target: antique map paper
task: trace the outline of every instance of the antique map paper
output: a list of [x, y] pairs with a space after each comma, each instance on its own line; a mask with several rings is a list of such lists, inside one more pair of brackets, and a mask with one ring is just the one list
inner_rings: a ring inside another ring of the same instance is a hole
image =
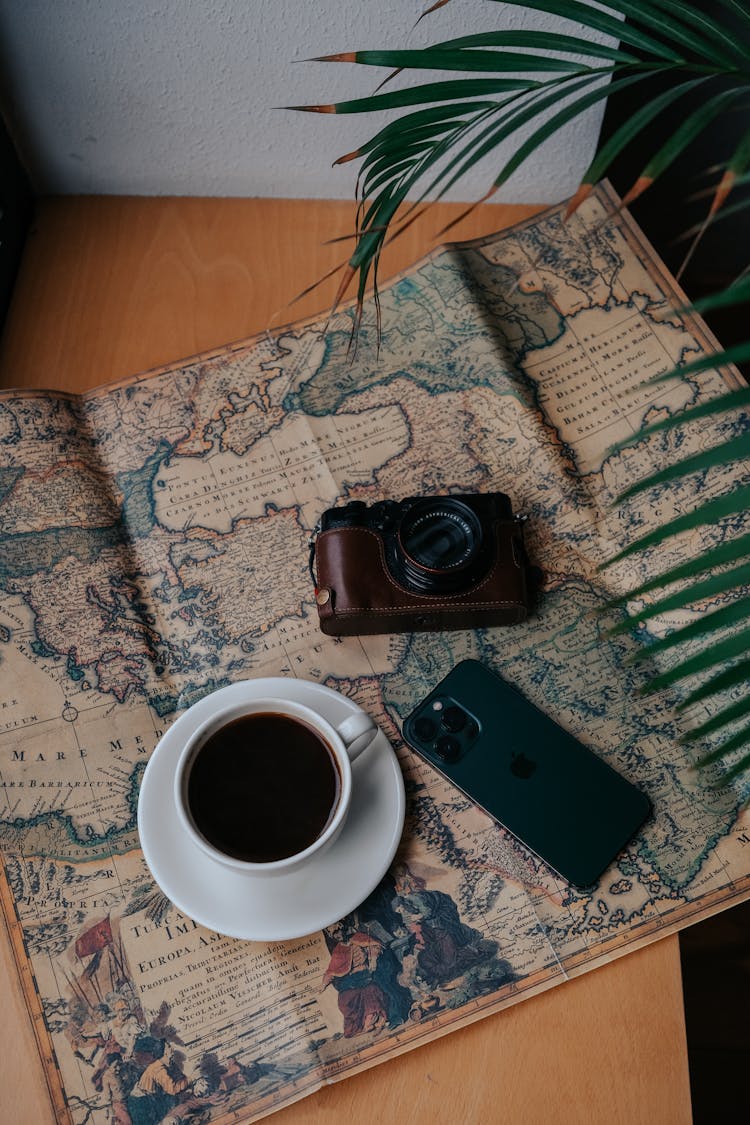
[[[649, 637], [673, 627], [674, 617], [611, 640], [605, 630], [620, 618], [595, 612], [607, 598], [705, 545], [697, 533], [600, 573], [598, 565], [651, 526], [728, 483], [721, 470], [612, 508], [613, 496], [647, 472], [745, 423], [731, 416], [611, 451], [611, 445], [657, 419], [736, 384], [736, 374], [711, 372], [654, 386], [645, 381], [713, 346], [703, 324], [676, 312], [681, 296], [628, 216], [602, 186], [567, 225], [558, 207], [490, 239], [439, 250], [382, 292], [382, 337], [378, 349], [373, 315], [364, 325], [355, 356], [348, 354], [352, 312], [291, 327], [85, 395], [3, 392], [0, 396], [0, 821], [3, 906], [60, 1122], [248, 1122], [333, 1081], [565, 980], [750, 895], [750, 827], [741, 786], [716, 787], [720, 766], [696, 773], [678, 736], [706, 712], [676, 716], [673, 695], [637, 696], [649, 670], [627, 662]], [[346, 693], [379, 721], [397, 749], [407, 787], [407, 822], [397, 861], [380, 886], [355, 913], [322, 933], [271, 945], [236, 941], [202, 928], [173, 908], [154, 884], [138, 847], [135, 806], [148, 755], [173, 719], [207, 692], [242, 678], [270, 675], [306, 677]], [[307, 539], [322, 510], [338, 500], [503, 489], [528, 516], [528, 549], [548, 577], [535, 615], [524, 625], [466, 632], [330, 640], [319, 632], [307, 565]], [[484, 661], [650, 795], [655, 815], [591, 892], [572, 889], [407, 750], [400, 739], [400, 719], [458, 660], [470, 656]]]

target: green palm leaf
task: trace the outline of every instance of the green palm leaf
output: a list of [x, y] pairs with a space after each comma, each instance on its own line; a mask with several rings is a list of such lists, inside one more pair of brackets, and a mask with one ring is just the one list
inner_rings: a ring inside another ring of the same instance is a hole
[[748, 90], [747, 84], [736, 88], [720, 92], [696, 110], [683, 122], [645, 166], [638, 180], [653, 182], [662, 173], [715, 118]]
[[[570, 95], [595, 81], [599, 76], [595, 71], [582, 76], [572, 75], [550, 80], [548, 92], [546, 85], [528, 93], [526, 102], [519, 107], [516, 102], [519, 95], [493, 107], [500, 121], [492, 122], [467, 142], [440, 171], [438, 175], [419, 196], [414, 207], [431, 193], [437, 191], [437, 198], [441, 197], [463, 173], [466, 167], [492, 150], [507, 137], [560, 100], [561, 90]], [[367, 218], [360, 224], [360, 241], [349, 265], [357, 270], [368, 256], [378, 251], [386, 237], [387, 227], [382, 225], [375, 231]], [[422, 156], [409, 178], [402, 199], [427, 170], [442, 159], [452, 142], [443, 141]], [[641, 75], [634, 74], [618, 81], [621, 86], [640, 80]], [[462, 132], [457, 139], [463, 139], [468, 133]], [[372, 232], [377, 236], [374, 240], [368, 237]], [[491, 111], [486, 111], [479, 117], [488, 116]], [[373, 158], [374, 149], [367, 158]]]
[[505, 53], [474, 50], [425, 48], [421, 49], [369, 50], [346, 52], [316, 58], [308, 61], [331, 62], [349, 62], [378, 67], [479, 72], [501, 73], [506, 71], [523, 73], [539, 71], [544, 72], [556, 71], [579, 72], [584, 68], [581, 64], [567, 59], [516, 52]]
[[[740, 59], [730, 31], [691, 5], [665, 0], [608, 0], [607, 7], [628, 17], [629, 23], [624, 25], [614, 17], [600, 18], [605, 14], [573, 0], [531, 0], [530, 4], [522, 0], [504, 0], [518, 6], [544, 11], [580, 22], [585, 26], [604, 31], [612, 36], [655, 55], [662, 51], [673, 51], [660, 40], [667, 39], [669, 44], [677, 45], [703, 59], [710, 59], [721, 69], [735, 67]], [[642, 30], [643, 26], [657, 32], [661, 39], [655, 40]], [[692, 27], [700, 27], [700, 33], [693, 32]], [[639, 38], [637, 42], [630, 38], [631, 34]]]
[[670, 88], [648, 101], [618, 128], [598, 151], [594, 159], [582, 177], [582, 183], [592, 185], [602, 178], [613, 161], [635, 137], [667, 107], [707, 79], [703, 77], [685, 82], [676, 87]]
[[640, 61], [636, 55], [592, 41], [585, 40], [569, 35], [537, 31], [510, 30], [480, 33], [434, 44], [426, 50], [437, 50], [453, 48], [500, 47], [524, 47], [544, 51], [608, 59], [612, 61], [627, 63], [636, 63]]
[[[459, 154], [423, 192], [421, 199], [425, 198], [440, 187], [435, 199], [440, 199], [464, 174], [469, 168], [496, 148], [509, 137], [559, 102], [563, 96], [569, 96], [592, 84], [599, 76], [595, 73], [576, 78], [567, 84], [555, 83], [552, 92], [548, 93], [543, 88], [528, 97], [522, 106], [513, 108], [498, 122], [488, 128], [481, 139], [481, 144], [469, 146]], [[640, 80], [641, 76], [636, 73], [618, 81], [618, 89]]]
[[[719, 68], [737, 68], [737, 57], [731, 40], [716, 23], [694, 9], [689, 9], [690, 24], [701, 24], [702, 35], [695, 32], [683, 21], [688, 8], [682, 4], [669, 3], [664, 0], [616, 0], [610, 6], [617, 9], [634, 22], [645, 26], [665, 37], [673, 44], [677, 44], [689, 52], [693, 52], [700, 58], [710, 60]], [[676, 11], [681, 18], [676, 19], [669, 15], [669, 11]], [[717, 46], [715, 36], [717, 28], [721, 37]], [[711, 34], [705, 33], [710, 26]]]
[[335, 163], [340, 164], [359, 157], [364, 157], [360, 170], [360, 177], [374, 160], [390, 157], [396, 160], [403, 150], [416, 140], [426, 139], [435, 144], [444, 133], [479, 119], [485, 113], [496, 110], [498, 103], [479, 101], [475, 102], [460, 102], [453, 105], [441, 105], [404, 115], [389, 124], [356, 150], [339, 158]]
[[[685, 60], [680, 53], [666, 44], [655, 39], [631, 24], [626, 24], [610, 13], [576, 0], [497, 0], [516, 6], [560, 16], [580, 24], [592, 30], [602, 31], [616, 40], [643, 51], [655, 58], [681, 63]], [[607, 6], [618, 11], [618, 4], [612, 3]]]
[[612, 558], [602, 565], [608, 567], [641, 550], [654, 546], [679, 533], [718, 522], [730, 516], [745, 512], [750, 506], [750, 486], [741, 486], [726, 495], [720, 496], [672, 520], [630, 544]]
[[681, 739], [684, 744], [696, 741], [750, 714], [750, 696], [731, 706], [726, 708], [698, 726], [693, 728], [684, 734]]
[[[699, 419], [737, 409], [750, 404], [750, 388], [744, 387], [662, 419], [631, 435], [610, 447], [608, 455], [616, 452], [659, 432], [676, 428]], [[661, 382], [677, 374], [682, 375], [696, 371], [716, 368], [750, 359], [750, 343], [726, 351], [706, 356], [694, 363], [659, 377], [652, 382]]]
[[616, 503], [620, 503], [646, 490], [683, 477], [691, 473], [706, 471], [750, 456], [750, 431], [714, 447], [702, 451], [671, 465], [628, 488], [618, 496]]
[[[697, 557], [659, 574], [624, 594], [607, 601], [602, 609], [606, 611], [620, 606], [629, 601], [634, 600], [651, 591], [682, 580], [690, 579], [707, 570], [714, 569], [750, 556], [750, 534], [726, 541]], [[625, 631], [626, 625], [621, 629], [617, 626], [617, 632]], [[634, 618], [628, 620], [633, 622]]]
[[750, 684], [750, 661], [742, 661], [713, 677], [676, 704], [676, 710], [682, 711], [714, 695], [732, 688], [742, 683]]
[[514, 90], [538, 88], [539, 82], [522, 78], [505, 78], [501, 79], [460, 79], [430, 83], [382, 94], [377, 94], [357, 99], [315, 106], [292, 106], [287, 108], [308, 112], [346, 114], [371, 112], [473, 97], [479, 97]]
[[714, 18], [698, 8], [688, 7], [679, 0], [653, 0], [653, 6], [671, 14], [681, 21], [687, 16], [690, 26], [697, 29], [700, 35], [709, 38], [721, 52], [721, 57], [725, 58], [729, 64], [746, 65], [747, 61], [746, 54], [731, 31], [725, 28]]
[[745, 23], [750, 31], [750, 11], [742, 0], [718, 0], [718, 3], [734, 16], [739, 17], [740, 21]]
[[[712, 202], [710, 217], [712, 222], [725, 220], [746, 210], [750, 205], [750, 199], [742, 199], [729, 206], [723, 206], [722, 199], [726, 199], [729, 193], [734, 187], [743, 185], [743, 178], [732, 176], [728, 169], [722, 178], [720, 185], [715, 189], [714, 200], [718, 199], [718, 203]], [[686, 239], [699, 232], [704, 230], [706, 221], [704, 218], [701, 222], [686, 230], [681, 237]], [[717, 213], [719, 206], [721, 210]]]
[[673, 631], [663, 638], [651, 643], [633, 656], [631, 662], [638, 663], [669, 650], [682, 643], [706, 636], [725, 628], [729, 628], [748, 619], [748, 609], [750, 609], [750, 598], [741, 598], [717, 610], [700, 616], [688, 625]]
[[668, 597], [662, 598], [635, 614], [628, 617], [608, 631], [608, 636], [614, 636], [628, 631], [643, 622], [661, 614], [685, 607], [698, 601], [709, 599], [734, 588], [750, 584], [750, 563], [748, 563], [702, 581]]
[[720, 292], [696, 301], [693, 307], [700, 312], [708, 311], [740, 304], [744, 304], [750, 301], [750, 276], [736, 282]]
[[672, 685], [685, 678], [696, 675], [727, 662], [750, 651], [750, 628], [717, 643], [662, 673], [651, 678], [642, 690], [644, 694], [650, 694]]
[[503, 168], [493, 182], [493, 189], [499, 188], [540, 145], [560, 129], [595, 104], [637, 81], [641, 80], [642, 74], [632, 75], [613, 81], [609, 85], [600, 87], [587, 93], [570, 105], [566, 106], [542, 125], [524, 142], [519, 147]]
[[[719, 0], [709, 14], [679, 0], [608, 0], [602, 5], [574, 0], [502, 0], [506, 3], [569, 20], [568, 32], [537, 32], [505, 28], [449, 39], [420, 50], [367, 50], [326, 57], [330, 60], [399, 70], [463, 72], [467, 77], [436, 81], [308, 109], [332, 114], [411, 109], [340, 160], [360, 159], [356, 244], [344, 282], [358, 274], [358, 306], [353, 318], [356, 332], [368, 279], [373, 281], [377, 311], [377, 270], [383, 244], [411, 224], [424, 201], [442, 197], [471, 167], [509, 141], [515, 146], [495, 173], [487, 198], [552, 136], [592, 106], [658, 74], [674, 73], [667, 89], [646, 98], [596, 153], [568, 210], [572, 212], [616, 158], [705, 82], [705, 96], [643, 159], [641, 175], [624, 200], [633, 199], [728, 113], [742, 108], [750, 89], [750, 10], [737, 0]], [[691, 641], [699, 650], [653, 678], [647, 688], [655, 691], [709, 670], [713, 674], [682, 701], [685, 707], [735, 687], [750, 679], [749, 599], [735, 595], [729, 603], [644, 648], [638, 660], [655, 658]], [[683, 586], [617, 624], [614, 634], [633, 628], [655, 616], [740, 591], [750, 584], [750, 535], [735, 535], [644, 582], [635, 590], [609, 602], [607, 609], [677, 582]], [[750, 484], [740, 484], [649, 531], [617, 554], [606, 566], [658, 546], [676, 535], [744, 517], [750, 506]], [[687, 476], [746, 461], [750, 453], [750, 434], [733, 433], [722, 442], [670, 465], [628, 488], [618, 503], [651, 488], [666, 487]], [[616, 450], [657, 433], [750, 406], [750, 388], [742, 388], [672, 415], [617, 444]], [[729, 193], [750, 178], [750, 128], [725, 161], [706, 219], [696, 231], [689, 255], [716, 212], [733, 213], [745, 204], [723, 207]], [[693, 375], [750, 359], [749, 340], [712, 355], [702, 355], [649, 382]], [[750, 701], [723, 706], [687, 739], [692, 742], [747, 717]], [[750, 302], [750, 276], [742, 276], [732, 287], [696, 304], [699, 312]], [[712, 752], [713, 760], [750, 741], [744, 730]], [[726, 776], [750, 766], [748, 754]], [[597, 33], [612, 37], [612, 45], [595, 42]], [[445, 6], [448, 0], [435, 0], [429, 11]]]
[[[735, 735], [722, 743], [719, 747], [700, 758], [695, 763], [697, 767], [708, 765], [724, 757], [729, 753], [735, 750], [740, 749], [750, 742], [750, 728], [744, 728]], [[724, 780], [728, 780], [745, 768], [747, 763], [750, 763], [750, 755], [739, 763], [725, 775]]]

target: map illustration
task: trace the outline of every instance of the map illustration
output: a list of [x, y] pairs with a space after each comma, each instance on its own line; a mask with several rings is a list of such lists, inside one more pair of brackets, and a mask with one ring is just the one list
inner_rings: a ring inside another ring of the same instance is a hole
[[[321, 1087], [619, 956], [750, 895], [750, 821], [742, 781], [720, 787], [721, 764], [696, 772], [680, 737], [708, 711], [675, 712], [676, 693], [638, 694], [656, 664], [628, 659], [695, 609], [610, 637], [621, 614], [600, 612], [605, 602], [708, 545], [709, 531], [694, 532], [603, 570], [600, 565], [647, 530], [725, 486], [735, 469], [716, 470], [613, 506], [616, 495], [648, 473], [747, 423], [734, 415], [639, 439], [643, 426], [738, 384], [736, 372], [712, 371], [655, 384], [649, 380], [715, 346], [702, 321], [680, 311], [684, 298], [607, 185], [602, 185], [567, 224], [560, 206], [485, 240], [442, 248], [383, 289], [381, 338], [372, 311], [351, 354], [352, 309], [305, 322], [80, 396], [46, 392], [0, 391], [0, 893], [58, 1120], [74, 1125], [253, 1121]], [[156, 886], [139, 849], [136, 819], [139, 785], [151, 751], [172, 722], [205, 694], [246, 677], [301, 676], [356, 700], [381, 725], [398, 754], [407, 789], [407, 826], [393, 867], [359, 909], [326, 930], [291, 942], [245, 943], [203, 928], [175, 908]], [[546, 578], [534, 615], [522, 625], [466, 631], [334, 639], [321, 634], [308, 567], [308, 539], [323, 510], [336, 502], [503, 490], [526, 516], [526, 547]], [[655, 813], [593, 889], [574, 889], [412, 753], [400, 737], [401, 720], [458, 661], [470, 657], [483, 661], [650, 796]]]

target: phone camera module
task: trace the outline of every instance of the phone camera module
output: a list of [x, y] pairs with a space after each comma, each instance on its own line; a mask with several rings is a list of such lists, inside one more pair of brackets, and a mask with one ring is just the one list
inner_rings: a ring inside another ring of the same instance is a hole
[[458, 740], [450, 735], [442, 735], [437, 740], [435, 744], [435, 752], [440, 759], [446, 762], [453, 762], [460, 756], [461, 750], [461, 746]]
[[462, 730], [466, 724], [467, 716], [465, 712], [458, 706], [452, 705], [445, 708], [441, 718], [442, 726], [448, 731], [452, 733], [456, 733]]
[[431, 742], [435, 735], [437, 730], [437, 724], [430, 718], [423, 716], [415, 720], [413, 728], [415, 734], [420, 741], [425, 742]]

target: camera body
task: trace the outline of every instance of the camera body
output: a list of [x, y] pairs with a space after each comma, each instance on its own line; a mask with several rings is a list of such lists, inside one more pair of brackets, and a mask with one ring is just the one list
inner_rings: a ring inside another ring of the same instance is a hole
[[500, 492], [412, 497], [400, 501], [384, 500], [369, 506], [359, 500], [324, 511], [310, 554], [315, 563], [316, 599], [321, 629], [325, 634], [339, 636], [467, 628], [514, 624], [527, 618], [534, 582], [523, 545], [523, 519], [514, 516], [509, 498]]

